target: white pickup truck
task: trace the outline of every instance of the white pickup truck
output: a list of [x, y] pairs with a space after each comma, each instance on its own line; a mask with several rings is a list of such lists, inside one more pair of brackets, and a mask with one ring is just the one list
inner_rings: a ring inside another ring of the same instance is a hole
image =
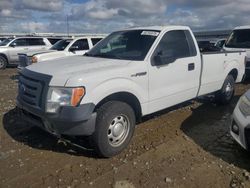
[[235, 28], [232, 32], [225, 44], [224, 46], [224, 50], [229, 51], [237, 51], [241, 50], [242, 51], [246, 51], [247, 55], [246, 64], [246, 76], [249, 77], [250, 77], [250, 25], [248, 26], [240, 26]]
[[104, 157], [110, 157], [119, 153], [129, 144], [134, 131], [136, 122], [140, 121], [141, 117], [203, 95], [214, 93], [217, 102], [224, 104], [229, 103], [234, 94], [234, 85], [242, 80], [245, 70], [245, 52], [217, 52], [201, 54], [194, 36], [189, 27], [177, 26], [158, 27], [149, 27], [132, 28], [115, 32], [109, 35], [83, 56], [68, 57], [31, 65], [20, 72], [19, 83], [19, 90], [17, 100], [17, 106], [22, 111], [24, 119], [34, 125], [38, 126], [55, 135], [69, 135], [73, 136], [82, 135], [91, 136], [96, 152]]
[[51, 60], [68, 56], [82, 55], [85, 53], [101, 40], [104, 38], [104, 35], [97, 35], [93, 36], [89, 36], [66, 39], [61, 40], [54, 44], [50, 49], [37, 51], [37, 50], [32, 51], [28, 51], [24, 53], [19, 53], [19, 64], [18, 69], [22, 69], [27, 66], [33, 64], [31, 63], [36, 63]]

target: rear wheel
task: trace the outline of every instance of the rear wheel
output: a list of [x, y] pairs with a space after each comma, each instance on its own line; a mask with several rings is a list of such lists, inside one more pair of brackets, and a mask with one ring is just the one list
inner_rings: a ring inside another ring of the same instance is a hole
[[7, 59], [4, 57], [0, 55], [0, 69], [5, 69], [7, 65]]
[[226, 104], [230, 103], [234, 95], [235, 89], [235, 81], [232, 75], [228, 75], [226, 78], [222, 87], [217, 93], [216, 91], [215, 98], [216, 102], [220, 104]]
[[127, 147], [133, 135], [135, 126], [135, 114], [133, 109], [126, 103], [118, 101], [111, 101], [106, 103], [99, 108], [97, 112], [97, 116], [95, 132], [92, 136], [95, 148], [99, 155], [103, 157], [111, 157], [118, 154]]

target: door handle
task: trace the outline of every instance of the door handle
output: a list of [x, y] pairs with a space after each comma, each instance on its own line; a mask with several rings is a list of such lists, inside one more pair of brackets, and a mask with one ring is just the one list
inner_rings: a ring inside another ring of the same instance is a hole
[[24, 50], [28, 50], [28, 48], [24, 48]]
[[194, 63], [190, 63], [189, 65], [188, 63], [188, 71], [191, 71], [195, 69], [195, 64]]

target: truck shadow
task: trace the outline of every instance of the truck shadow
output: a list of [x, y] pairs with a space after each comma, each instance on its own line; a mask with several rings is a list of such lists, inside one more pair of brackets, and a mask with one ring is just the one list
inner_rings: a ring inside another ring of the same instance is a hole
[[238, 145], [232, 138], [229, 133], [229, 128], [231, 121], [231, 115], [238, 100], [240, 96], [236, 96], [233, 100], [231, 104], [226, 106], [216, 106], [212, 104], [202, 100], [202, 105], [197, 108], [192, 110], [192, 115], [183, 122], [181, 126], [181, 130], [191, 139], [200, 146], [206, 151], [228, 163], [250, 171], [250, 164], [249, 162], [250, 154]]
[[[91, 149], [91, 145], [88, 138], [83, 138], [77, 139], [79, 143], [77, 144], [82, 144], [80, 145], [87, 148], [85, 149], [77, 147], [65, 142], [59, 142], [59, 139], [43, 130], [33, 126], [29, 125], [26, 123], [22, 121], [21, 116], [17, 109], [15, 108], [6, 113], [3, 118], [3, 124], [4, 128], [11, 137], [15, 140], [36, 149], [54, 151], [54, 152], [65, 153], [72, 155], [79, 156], [83, 156], [95, 158], [98, 157], [95, 152]], [[72, 141], [75, 141], [74, 138], [66, 138], [68, 139], [72, 139]]]

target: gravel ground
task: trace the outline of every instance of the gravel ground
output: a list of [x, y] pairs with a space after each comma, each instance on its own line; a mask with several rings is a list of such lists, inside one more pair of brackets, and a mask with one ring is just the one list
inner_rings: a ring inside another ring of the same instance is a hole
[[[60, 141], [47, 133], [22, 121], [18, 112], [15, 108], [15, 101], [17, 86], [17, 72], [14, 68], [0, 71], [0, 171], [0, 187], [105, 187], [126, 188], [142, 187], [250, 187], [250, 172], [249, 154], [234, 142], [228, 132], [232, 112], [239, 98], [250, 86], [250, 81], [237, 85], [236, 96], [230, 105], [224, 106], [218, 106], [212, 103], [208, 97], [197, 101], [192, 101], [174, 108], [166, 110], [144, 118], [142, 123], [137, 126], [132, 142], [128, 148], [121, 154], [111, 159], [99, 159], [91, 149], [85, 150]], [[87, 147], [91, 145], [87, 139], [77, 138], [78, 142]]]

